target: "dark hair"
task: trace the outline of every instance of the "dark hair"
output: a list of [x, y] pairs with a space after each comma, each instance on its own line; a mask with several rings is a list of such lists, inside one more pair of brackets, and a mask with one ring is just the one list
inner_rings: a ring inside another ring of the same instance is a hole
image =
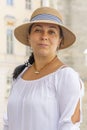
[[32, 65], [34, 62], [34, 57], [33, 53], [32, 53], [27, 62], [23, 64], [18, 66], [14, 69], [13, 76], [13, 80], [17, 78], [20, 73], [27, 67], [30, 65]]
[[61, 45], [64, 44], [64, 37], [63, 32], [61, 27], [59, 25], [60, 33], [60, 38], [62, 38], [59, 48], [61, 48]]
[[[32, 65], [34, 62], [34, 56], [32, 52], [27, 62], [23, 64], [18, 66], [14, 69], [13, 76], [13, 80], [17, 78], [18, 76], [24, 69], [30, 65]], [[33, 23], [29, 28], [28, 33], [30, 34], [31, 33], [31, 29], [33, 25]]]
[[29, 35], [31, 32], [31, 31], [33, 24], [31, 24], [28, 31]]

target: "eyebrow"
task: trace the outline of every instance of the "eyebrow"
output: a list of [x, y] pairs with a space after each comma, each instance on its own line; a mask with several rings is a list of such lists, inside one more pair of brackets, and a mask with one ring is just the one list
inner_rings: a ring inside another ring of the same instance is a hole
[[49, 27], [51, 28], [58, 29], [57, 26], [50, 25]]
[[35, 25], [32, 26], [34, 27], [43, 27], [41, 25], [37, 24]]

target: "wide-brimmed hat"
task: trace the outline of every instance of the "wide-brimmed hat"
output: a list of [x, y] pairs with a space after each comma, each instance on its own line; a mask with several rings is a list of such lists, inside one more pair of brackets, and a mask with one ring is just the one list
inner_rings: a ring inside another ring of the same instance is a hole
[[60, 49], [63, 49], [68, 47], [74, 43], [76, 39], [76, 37], [74, 33], [63, 24], [62, 17], [58, 11], [57, 10], [50, 7], [42, 7], [37, 9], [36, 9], [31, 16], [30, 21], [15, 28], [14, 33], [15, 36], [18, 41], [28, 46], [29, 46], [28, 39], [28, 35], [30, 26], [34, 23], [48, 23], [55, 24], [60, 26], [62, 30], [64, 39], [63, 40], [63, 45], [62, 43]]

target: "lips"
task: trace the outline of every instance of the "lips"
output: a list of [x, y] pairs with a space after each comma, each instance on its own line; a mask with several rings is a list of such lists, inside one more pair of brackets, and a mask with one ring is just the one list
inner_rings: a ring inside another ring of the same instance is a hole
[[39, 46], [43, 47], [47, 47], [48, 45], [49, 44], [41, 43], [37, 45], [39, 45]]

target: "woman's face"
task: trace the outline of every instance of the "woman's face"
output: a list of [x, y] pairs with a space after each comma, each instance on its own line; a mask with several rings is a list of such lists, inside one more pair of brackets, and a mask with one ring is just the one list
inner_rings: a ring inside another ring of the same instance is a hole
[[31, 29], [31, 31], [28, 37], [29, 41], [29, 45], [32, 47], [34, 54], [41, 56], [54, 55], [56, 54], [57, 49], [59, 46], [61, 41], [60, 34], [60, 30], [58, 26], [53, 24], [43, 23], [37, 23], [33, 24], [33, 25]]

